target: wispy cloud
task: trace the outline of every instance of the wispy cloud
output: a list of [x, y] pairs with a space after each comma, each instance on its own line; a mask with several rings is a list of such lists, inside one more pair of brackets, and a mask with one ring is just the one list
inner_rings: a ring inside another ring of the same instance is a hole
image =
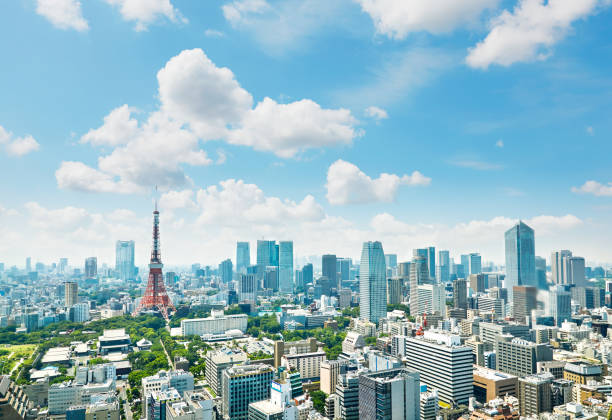
[[463, 168], [467, 168], [482, 171], [487, 171], [502, 170], [505, 166], [501, 164], [493, 162], [470, 158], [453, 158], [448, 161], [448, 163], [454, 166]]
[[370, 69], [369, 81], [357, 86], [344, 87], [334, 95], [339, 102], [357, 107], [367, 106], [373, 103], [383, 106], [387, 106], [403, 100], [415, 90], [431, 82], [441, 73], [450, 69], [455, 61], [452, 53], [441, 49], [418, 47], [390, 54], [383, 58], [381, 63]]

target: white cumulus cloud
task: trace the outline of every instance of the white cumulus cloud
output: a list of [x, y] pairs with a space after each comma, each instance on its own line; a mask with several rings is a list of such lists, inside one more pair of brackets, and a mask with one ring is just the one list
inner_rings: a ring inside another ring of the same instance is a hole
[[87, 20], [83, 17], [81, 7], [81, 2], [77, 0], [37, 0], [36, 13], [46, 18], [51, 24], [60, 29], [73, 29], [79, 31], [87, 31], [89, 27]]
[[39, 150], [40, 146], [38, 142], [30, 135], [28, 135], [21, 137], [14, 137], [12, 133], [0, 126], [0, 146], [4, 146], [6, 152], [9, 156], [20, 157], [35, 151]]
[[[253, 107], [253, 96], [239, 85], [231, 69], [216, 66], [201, 49], [184, 51], [169, 60], [157, 75], [159, 86], [159, 110], [153, 112], [141, 123], [131, 116], [133, 110], [126, 104], [111, 111], [105, 118], [102, 126], [91, 130], [81, 137], [81, 143], [88, 143], [94, 146], [110, 146], [112, 151], [99, 157], [97, 167], [77, 162], [64, 162], [56, 172], [57, 184], [63, 188], [92, 191], [128, 193], [150, 190], [154, 184], [165, 190], [189, 185], [190, 181], [184, 171], [184, 165], [201, 166], [213, 163], [199, 143], [208, 140], [220, 140], [272, 153], [285, 158], [294, 157], [308, 149], [351, 144], [363, 132], [355, 127], [359, 123], [347, 109], [326, 109], [308, 98], [282, 105], [267, 97]], [[218, 155], [217, 163], [224, 163], [227, 155], [222, 150]]]
[[426, 186], [430, 184], [431, 179], [416, 171], [409, 175], [400, 176], [393, 174], [382, 173], [379, 177], [374, 179], [368, 176], [355, 165], [343, 160], [338, 160], [329, 167], [327, 175], [327, 198], [331, 205], [358, 204], [372, 202], [392, 202], [396, 196], [398, 188], [402, 185], [417, 186]]
[[81, 137], [81, 142], [86, 143], [90, 143], [95, 146], [117, 146], [126, 143], [136, 135], [138, 131], [138, 120], [131, 118], [131, 114], [132, 110], [126, 104], [111, 111], [104, 119], [104, 124], [97, 129], [92, 129], [87, 133]]
[[462, 25], [471, 23], [478, 19], [484, 10], [496, 7], [499, 0], [368, 0], [355, 0], [360, 4], [363, 11], [370, 15], [378, 32], [394, 39], [403, 39], [410, 33], [424, 31], [437, 34], [451, 31]]
[[371, 118], [378, 120], [387, 119], [388, 115], [387, 111], [381, 108], [375, 106], [371, 106], [365, 109], [365, 115]]
[[338, 145], [346, 145], [351, 144], [353, 139], [361, 133], [353, 127], [357, 122], [348, 109], [324, 109], [318, 104], [311, 100], [306, 99], [286, 104], [280, 104], [270, 98], [265, 98], [244, 116], [239, 128], [232, 130], [228, 136], [228, 141], [234, 144], [250, 146], [257, 150], [273, 152], [278, 156], [287, 158], [296, 156], [300, 152], [310, 148], [319, 148]]
[[607, 184], [603, 184], [594, 180], [587, 180], [582, 186], [578, 187], [572, 187], [571, 191], [575, 193], [586, 194], [590, 194], [596, 196], [612, 196], [612, 182]]
[[128, 21], [133, 21], [136, 23], [135, 30], [142, 31], [147, 29], [149, 25], [165, 17], [172, 22], [179, 22], [186, 23], [187, 19], [183, 17], [181, 13], [173, 6], [170, 0], [104, 0], [109, 4], [118, 8], [123, 18]]
[[586, 17], [596, 12], [599, 6], [610, 3], [606, 0], [520, 0], [512, 12], [505, 10], [496, 18], [491, 21], [491, 29], [485, 39], [469, 50], [466, 61], [469, 66], [475, 68], [486, 69], [493, 64], [504, 66], [509, 66], [517, 62], [526, 62], [545, 59], [552, 53], [552, 47], [566, 36], [570, 30], [573, 22]]

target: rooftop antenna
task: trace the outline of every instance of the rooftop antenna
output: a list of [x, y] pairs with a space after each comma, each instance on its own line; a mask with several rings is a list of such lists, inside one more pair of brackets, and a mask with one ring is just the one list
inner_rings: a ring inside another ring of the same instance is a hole
[[159, 186], [155, 185], [154, 193], [155, 211], [158, 211], [158, 187]]

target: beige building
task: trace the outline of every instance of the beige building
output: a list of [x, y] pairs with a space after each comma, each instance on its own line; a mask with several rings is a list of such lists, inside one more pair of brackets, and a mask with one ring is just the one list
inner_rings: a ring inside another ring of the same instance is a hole
[[486, 404], [490, 401], [498, 397], [502, 398], [508, 395], [516, 397], [518, 389], [518, 377], [513, 375], [504, 373], [484, 367], [475, 365], [473, 373], [474, 395], [477, 401]]
[[320, 367], [322, 362], [326, 360], [326, 355], [324, 351], [320, 350], [312, 353], [292, 354], [288, 354], [283, 356], [281, 364], [290, 370], [299, 370], [302, 380], [315, 379], [320, 379]]
[[329, 395], [335, 393], [338, 376], [341, 370], [341, 368], [349, 363], [347, 360], [323, 360], [320, 365], [320, 386], [322, 391]]
[[75, 282], [65, 282], [65, 306], [69, 308], [75, 305], [78, 301], [78, 284]]

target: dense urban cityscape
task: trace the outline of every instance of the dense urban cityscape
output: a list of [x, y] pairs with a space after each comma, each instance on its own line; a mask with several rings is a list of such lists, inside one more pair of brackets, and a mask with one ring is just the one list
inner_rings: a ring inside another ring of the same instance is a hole
[[435, 420], [519, 418], [547, 415], [556, 418], [610, 418], [612, 381], [607, 371], [612, 355], [612, 341], [607, 338], [612, 294], [612, 271], [585, 265], [585, 257], [574, 256], [571, 250], [554, 251], [548, 260], [535, 254], [535, 231], [520, 220], [499, 239], [505, 250], [505, 266], [486, 265], [478, 252], [452, 257], [449, 250], [437, 250], [432, 246], [415, 249], [411, 261], [398, 261], [396, 254], [386, 253], [381, 242], [364, 242], [359, 262], [331, 254], [321, 255], [320, 265], [294, 266], [293, 241], [257, 240], [253, 262], [250, 241], [237, 242], [235, 259], [229, 258], [212, 267], [195, 263], [186, 272], [163, 271], [158, 208], [153, 213], [153, 237], [148, 272], [140, 272], [134, 263], [135, 241], [116, 241], [116, 265], [99, 267], [97, 257], [87, 258], [80, 267], [64, 257], [51, 264], [33, 263], [28, 256], [23, 267], [0, 267], [0, 333], [2, 372], [3, 414], [9, 418], [98, 418], [269, 420], [394, 418]]

